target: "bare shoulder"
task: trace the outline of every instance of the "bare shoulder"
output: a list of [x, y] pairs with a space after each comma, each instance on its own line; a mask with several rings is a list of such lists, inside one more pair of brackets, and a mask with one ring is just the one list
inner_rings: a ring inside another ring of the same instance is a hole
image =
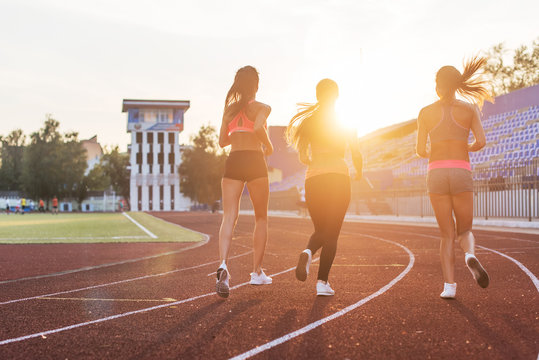
[[254, 106], [257, 112], [259, 111], [263, 111], [268, 114], [271, 112], [271, 108], [270, 106], [266, 104], [261, 102], [255, 101], [252, 105]]
[[474, 112], [476, 111], [477, 105], [467, 102], [460, 100], [456, 100], [455, 102], [455, 106], [463, 110]]
[[424, 121], [433, 116], [437, 114], [438, 103], [432, 103], [422, 108], [419, 113], [418, 121]]

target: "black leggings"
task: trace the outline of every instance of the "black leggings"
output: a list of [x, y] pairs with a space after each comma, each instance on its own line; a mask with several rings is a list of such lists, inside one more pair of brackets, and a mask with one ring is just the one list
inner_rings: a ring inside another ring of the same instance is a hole
[[336, 252], [338, 238], [344, 217], [349, 205], [351, 194], [350, 176], [339, 174], [324, 174], [308, 178], [305, 183], [305, 196], [307, 205], [315, 230], [311, 236], [307, 247], [314, 255], [318, 249], [322, 248], [320, 259], [320, 264], [318, 275], [319, 280], [327, 281], [328, 277]]

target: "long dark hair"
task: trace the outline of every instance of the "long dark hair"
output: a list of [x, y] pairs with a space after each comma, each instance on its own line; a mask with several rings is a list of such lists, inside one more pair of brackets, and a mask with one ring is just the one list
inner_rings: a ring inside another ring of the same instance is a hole
[[487, 61], [486, 58], [475, 56], [464, 63], [464, 69], [462, 75], [454, 66], [445, 66], [439, 69], [436, 75], [436, 82], [442, 99], [446, 97], [453, 97], [456, 92], [466, 99], [481, 106], [485, 100], [492, 101], [492, 97], [486, 86], [486, 82], [478, 72], [484, 67]]
[[250, 99], [254, 97], [258, 89], [259, 77], [257, 70], [251, 66], [244, 66], [237, 71], [232, 85], [227, 94], [225, 102], [224, 111], [226, 112], [229, 108], [235, 112], [239, 111], [247, 104]]
[[290, 121], [287, 127], [286, 136], [288, 143], [297, 150], [301, 158], [308, 158], [308, 153], [309, 145], [315, 136], [318, 136], [324, 133], [323, 124], [321, 115], [332, 118], [335, 114], [320, 114], [321, 111], [327, 108], [327, 105], [333, 105], [338, 96], [339, 92], [337, 83], [330, 79], [323, 79], [317, 84], [316, 91], [317, 103], [313, 104], [307, 103], [298, 103], [299, 111]]

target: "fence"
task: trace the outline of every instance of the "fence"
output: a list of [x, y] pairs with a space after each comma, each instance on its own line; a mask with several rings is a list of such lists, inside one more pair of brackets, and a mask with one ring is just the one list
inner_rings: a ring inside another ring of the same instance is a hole
[[[474, 168], [474, 216], [488, 219], [489, 217], [524, 218], [529, 221], [539, 218], [539, 184], [538, 159], [497, 167], [495, 166], [488, 168]], [[434, 215], [425, 186], [410, 188], [394, 189], [383, 191], [354, 191], [351, 206], [348, 211], [359, 214], [408, 216], [434, 216]], [[409, 183], [425, 183], [425, 177], [420, 178], [406, 179]]]

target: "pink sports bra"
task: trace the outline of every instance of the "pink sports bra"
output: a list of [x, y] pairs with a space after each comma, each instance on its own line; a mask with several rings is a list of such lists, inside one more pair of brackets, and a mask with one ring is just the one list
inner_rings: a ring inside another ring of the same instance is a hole
[[[244, 110], [245, 109], [241, 109], [228, 125], [228, 133], [229, 135], [235, 132], [254, 132], [254, 122], [248, 119], [248, 118]], [[252, 100], [247, 103], [250, 104], [256, 100]]]
[[432, 129], [430, 130], [429, 135], [431, 143], [448, 140], [459, 140], [467, 142], [470, 130], [470, 129], [463, 127], [454, 120], [451, 110], [451, 105], [442, 105], [442, 114], [440, 122]]

